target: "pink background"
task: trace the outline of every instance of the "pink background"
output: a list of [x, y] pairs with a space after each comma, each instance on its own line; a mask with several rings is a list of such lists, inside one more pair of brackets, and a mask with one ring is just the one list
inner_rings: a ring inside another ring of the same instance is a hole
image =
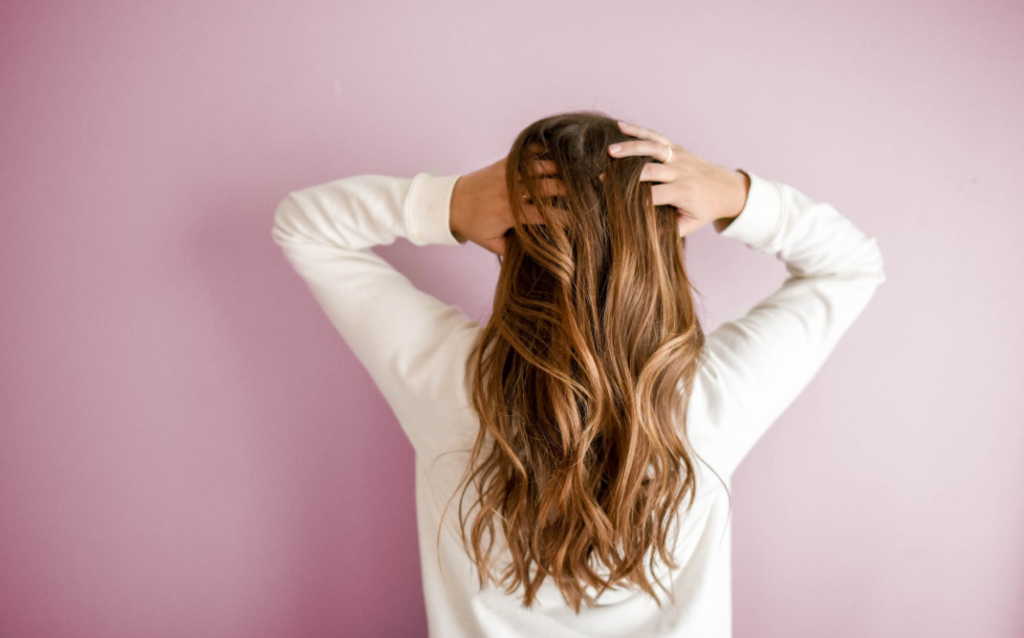
[[[752, 452], [733, 483], [735, 634], [739, 638], [1024, 636], [1024, 408], [1021, 398], [1022, 172], [1024, 168], [1024, 8], [1017, 2], [650, 2], [382, 3], [324, 2], [49, 2], [21, 0], [0, 9], [0, 637], [139, 637], [424, 636], [425, 627], [414, 518], [412, 451], [381, 396], [270, 239], [273, 208], [287, 191], [358, 173], [466, 173], [503, 156], [518, 130], [540, 117], [574, 108], [594, 108], [658, 130], [709, 160], [786, 182], [834, 204], [881, 244], [889, 278], [813, 383]], [[783, 281], [782, 266], [702, 229], [692, 240], [691, 268], [702, 292], [708, 329], [744, 310]], [[380, 251], [425, 289], [483, 319], [496, 281], [497, 260], [478, 246], [417, 248], [400, 241]]]

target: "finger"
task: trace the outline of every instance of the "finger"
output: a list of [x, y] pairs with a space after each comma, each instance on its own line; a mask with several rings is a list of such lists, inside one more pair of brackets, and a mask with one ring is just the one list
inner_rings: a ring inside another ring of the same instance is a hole
[[538, 200], [545, 201], [552, 205], [557, 205], [556, 199], [566, 199], [569, 193], [563, 183], [558, 182], [556, 183], [550, 183], [538, 184], [533, 187], [533, 193], [523, 188], [520, 192], [518, 196], [523, 203], [524, 207], [535, 206]]
[[541, 197], [547, 197], [559, 195], [567, 195], [568, 191], [564, 183], [559, 176], [554, 162], [549, 160], [535, 161], [527, 165], [528, 176], [524, 179], [516, 178], [522, 193], [529, 193], [526, 184], [527, 180], [534, 194]]
[[672, 204], [673, 199], [672, 194], [673, 185], [667, 184], [656, 184], [651, 186], [652, 203], [656, 206], [663, 205]]
[[618, 142], [609, 146], [608, 149], [609, 154], [617, 158], [629, 156], [644, 155], [650, 156], [661, 162], [668, 154], [668, 146], [661, 142], [652, 140], [639, 140], [637, 141], [630, 141]]
[[[566, 195], [568, 192], [564, 182], [557, 174], [541, 174], [529, 177], [525, 180], [517, 179], [517, 183], [521, 193], [529, 193], [531, 189], [534, 194], [541, 196]], [[527, 188], [527, 182], [530, 189]]]
[[557, 174], [557, 164], [552, 160], [531, 160], [526, 165], [528, 175], [542, 175]]
[[518, 196], [529, 204], [533, 204], [536, 198], [548, 200], [554, 197], [563, 197], [568, 195], [568, 189], [561, 180], [554, 179], [552, 180], [539, 180], [528, 189], [525, 185], [520, 186]]
[[652, 140], [666, 145], [670, 144], [669, 139], [655, 131], [629, 123], [619, 122], [620, 129], [627, 134], [644, 139]]
[[564, 196], [568, 194], [568, 190], [562, 180], [554, 178], [539, 180], [534, 186], [534, 190], [537, 196], [541, 197]]
[[[527, 173], [525, 180], [535, 184], [542, 184], [560, 181], [560, 175], [554, 162], [545, 160], [545, 161], [532, 162], [527, 165]], [[520, 175], [519, 182], [522, 183], [524, 179]]]
[[639, 177], [639, 181], [648, 181], [664, 183], [673, 182], [676, 178], [676, 169], [671, 166], [657, 162], [649, 162], [644, 164]]
[[526, 224], [546, 224], [545, 220], [538, 207], [532, 201], [523, 201], [523, 208]]
[[705, 225], [707, 223], [698, 219], [689, 217], [681, 214], [677, 224], [680, 236], [684, 237], [694, 232]]

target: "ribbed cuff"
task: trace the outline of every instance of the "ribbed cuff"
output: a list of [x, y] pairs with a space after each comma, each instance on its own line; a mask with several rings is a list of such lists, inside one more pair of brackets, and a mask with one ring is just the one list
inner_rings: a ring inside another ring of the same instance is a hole
[[737, 239], [754, 248], [758, 248], [769, 241], [778, 230], [782, 220], [782, 202], [780, 190], [772, 181], [758, 176], [744, 169], [736, 169], [748, 176], [751, 182], [744, 207], [738, 216], [719, 234], [724, 237]]
[[455, 182], [461, 175], [436, 176], [426, 172], [415, 175], [412, 181], [406, 203], [405, 217], [410, 241], [419, 246], [434, 244], [461, 245], [450, 230], [450, 204]]

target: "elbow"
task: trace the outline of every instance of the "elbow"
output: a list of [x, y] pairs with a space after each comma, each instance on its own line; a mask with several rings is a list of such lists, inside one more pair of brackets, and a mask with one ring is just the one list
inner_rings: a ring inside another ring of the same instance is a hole
[[282, 246], [295, 240], [296, 235], [296, 221], [300, 212], [298, 204], [293, 196], [293, 193], [289, 193], [277, 204], [273, 216], [273, 222], [271, 235], [274, 242]]
[[862, 285], [875, 289], [886, 281], [886, 277], [884, 259], [876, 237], [863, 240], [853, 251], [847, 253], [844, 266], [833, 271], [830, 276], [857, 281]]
[[876, 282], [879, 285], [887, 280], [884, 268], [884, 258], [880, 247], [879, 247], [877, 238], [872, 238], [871, 242], [873, 247], [872, 260], [872, 272]]
[[845, 270], [846, 276], [875, 286], [882, 284], [886, 279], [883, 254], [878, 244], [877, 238], [865, 238], [855, 250], [850, 253]]

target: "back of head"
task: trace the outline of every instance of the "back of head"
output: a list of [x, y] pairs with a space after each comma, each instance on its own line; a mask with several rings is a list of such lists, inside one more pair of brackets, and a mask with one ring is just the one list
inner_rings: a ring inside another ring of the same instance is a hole
[[[463, 483], [459, 514], [466, 549], [478, 569], [481, 586], [499, 581], [510, 594], [522, 586], [524, 606], [530, 607], [543, 580], [551, 577], [573, 609], [594, 602], [585, 587], [599, 591], [621, 584], [633, 584], [657, 599], [648, 569], [656, 559], [672, 566], [671, 521], [688, 495], [690, 508], [696, 488], [694, 454], [685, 435], [686, 406], [704, 342], [684, 264], [684, 239], [679, 236], [675, 207], [652, 205], [650, 182], [639, 180], [647, 156], [609, 157], [607, 146], [634, 138], [623, 133], [614, 119], [593, 111], [576, 111], [541, 119], [527, 127], [516, 139], [507, 158], [507, 182], [516, 226], [508, 237], [491, 316], [466, 366], [481, 427]], [[567, 195], [548, 199], [538, 194], [545, 175], [560, 178]], [[521, 192], [524, 187], [539, 210], [544, 223], [528, 223]], [[498, 572], [493, 564], [499, 538], [504, 538], [511, 561]], [[463, 506], [470, 485], [476, 488], [467, 511]], [[538, 173], [538, 165], [554, 167]]]

